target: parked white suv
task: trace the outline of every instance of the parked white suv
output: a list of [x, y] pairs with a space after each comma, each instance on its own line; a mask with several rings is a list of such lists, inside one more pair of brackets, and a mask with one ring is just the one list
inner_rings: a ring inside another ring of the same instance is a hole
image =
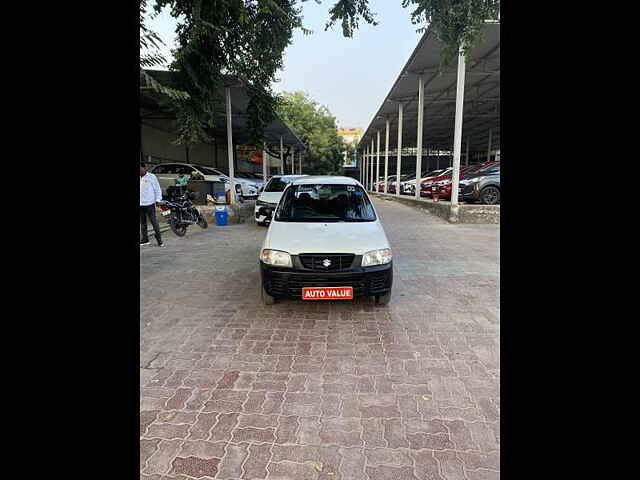
[[[176, 180], [180, 174], [192, 175], [199, 172], [207, 181], [223, 181], [226, 185], [226, 190], [230, 190], [229, 181], [229, 177], [221, 170], [209, 167], [198, 165], [183, 163], [164, 163], [155, 166], [149, 170], [157, 177], [164, 195], [168, 186], [174, 186]], [[235, 177], [234, 179], [237, 194], [245, 198], [257, 197], [259, 189], [258, 180], [251, 180]]]
[[270, 179], [256, 201], [255, 210], [255, 215], [256, 223], [261, 226], [267, 225], [271, 220], [273, 214], [281, 198], [286, 187], [295, 180], [305, 175], [276, 175]]
[[362, 296], [374, 296], [377, 303], [386, 304], [390, 301], [393, 277], [392, 252], [387, 238], [373, 205], [361, 184], [353, 178], [325, 176], [306, 176], [293, 181], [285, 190], [280, 200], [261, 249], [259, 259], [262, 283], [262, 299], [265, 304], [272, 304], [277, 297], [307, 300], [344, 300]]

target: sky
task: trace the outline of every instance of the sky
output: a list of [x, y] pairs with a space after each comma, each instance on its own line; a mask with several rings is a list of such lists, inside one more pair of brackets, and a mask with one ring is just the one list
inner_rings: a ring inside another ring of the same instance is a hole
[[[315, 32], [307, 37], [300, 30], [294, 33], [292, 43], [285, 52], [284, 67], [278, 75], [279, 81], [273, 85], [275, 92], [304, 90], [317, 102], [326, 106], [336, 118], [339, 128], [366, 128], [374, 116], [421, 37], [416, 31], [417, 26], [410, 23], [410, 9], [402, 9], [401, 0], [370, 0], [370, 9], [377, 14], [378, 26], [373, 26], [361, 21], [360, 26], [352, 38], [344, 38], [339, 24], [324, 32], [324, 26], [329, 17], [328, 13], [335, 0], [322, 0], [322, 5], [310, 0], [303, 4], [304, 26]], [[157, 32], [167, 45], [165, 57], [170, 58], [169, 50], [174, 44], [176, 22], [165, 9], [158, 17], [146, 23], [148, 27]]]

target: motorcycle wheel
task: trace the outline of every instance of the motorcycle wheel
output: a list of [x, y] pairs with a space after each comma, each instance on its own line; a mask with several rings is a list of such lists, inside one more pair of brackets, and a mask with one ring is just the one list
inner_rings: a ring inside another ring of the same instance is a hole
[[200, 213], [199, 214], [199, 218], [197, 223], [201, 228], [205, 229], [208, 227], [208, 223], [205, 217], [205, 216]]
[[182, 237], [186, 234], [187, 226], [186, 224], [179, 224], [181, 225], [176, 224], [175, 220], [171, 219], [169, 222], [170, 226], [171, 229], [174, 234], [180, 237]]

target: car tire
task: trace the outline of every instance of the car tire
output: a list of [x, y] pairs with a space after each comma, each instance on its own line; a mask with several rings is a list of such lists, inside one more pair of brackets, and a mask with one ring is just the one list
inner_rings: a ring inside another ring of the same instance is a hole
[[388, 294], [377, 296], [375, 297], [376, 303], [376, 304], [381, 305], [386, 305], [390, 302], [391, 296], [391, 292], [387, 293]]
[[262, 301], [264, 305], [273, 305], [275, 302], [275, 298], [267, 293], [265, 287], [264, 289], [264, 285], [261, 289], [262, 291], [261, 295]]
[[497, 187], [493, 186], [486, 186], [480, 193], [480, 197], [481, 203], [488, 205], [497, 205], [500, 201], [500, 191]]

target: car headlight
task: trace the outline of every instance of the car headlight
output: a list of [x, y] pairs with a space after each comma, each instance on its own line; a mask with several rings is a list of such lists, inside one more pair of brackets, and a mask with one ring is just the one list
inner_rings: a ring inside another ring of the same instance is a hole
[[470, 183], [476, 183], [484, 179], [486, 177], [482, 176], [480, 177], [475, 177], [469, 180]]
[[391, 249], [382, 249], [368, 252], [363, 255], [361, 266], [366, 267], [364, 266], [382, 265], [390, 263], [392, 260], [392, 253]]
[[292, 267], [291, 256], [286, 252], [276, 250], [262, 249], [260, 256], [260, 260], [266, 264], [275, 266]]

